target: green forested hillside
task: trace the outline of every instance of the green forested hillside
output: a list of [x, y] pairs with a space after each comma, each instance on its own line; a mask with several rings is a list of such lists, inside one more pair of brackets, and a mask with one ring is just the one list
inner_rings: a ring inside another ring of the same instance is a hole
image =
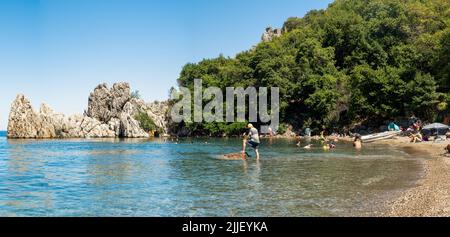
[[[285, 22], [283, 35], [270, 42], [260, 43], [255, 47], [239, 54], [234, 58], [219, 57], [185, 65], [178, 81], [180, 86], [191, 86], [195, 78], [203, 79], [204, 86], [216, 86], [223, 88], [230, 86], [268, 86], [276, 86], [280, 87], [281, 103], [281, 121], [298, 129], [309, 126], [318, 128], [324, 126], [328, 128], [347, 126], [359, 123], [377, 126], [388, 120], [407, 116], [413, 112], [424, 120], [432, 121], [447, 113], [450, 97], [450, 0], [337, 0], [325, 10], [313, 10], [302, 18], [290, 18]], [[217, 135], [223, 132], [232, 133], [236, 131], [236, 124], [191, 124], [185, 126], [196, 132]]]

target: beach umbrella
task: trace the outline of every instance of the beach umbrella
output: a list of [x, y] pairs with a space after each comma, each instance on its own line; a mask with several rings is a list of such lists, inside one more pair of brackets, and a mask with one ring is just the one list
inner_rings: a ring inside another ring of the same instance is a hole
[[450, 127], [444, 124], [438, 123], [434, 123], [423, 127], [422, 130], [425, 131], [435, 131], [435, 134], [438, 135], [445, 135], [449, 128]]

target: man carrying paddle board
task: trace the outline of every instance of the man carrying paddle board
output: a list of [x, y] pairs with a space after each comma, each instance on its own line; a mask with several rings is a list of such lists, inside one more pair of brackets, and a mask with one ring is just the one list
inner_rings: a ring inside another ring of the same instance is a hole
[[[259, 160], [259, 152], [258, 150], [260, 143], [258, 130], [251, 124], [247, 124], [249, 125], [247, 126], [249, 130], [248, 134], [245, 137], [243, 141], [243, 150], [242, 152], [245, 158], [246, 152], [246, 148], [247, 144], [251, 146], [254, 150], [256, 154], [256, 159]], [[249, 140], [247, 139], [250, 138]]]

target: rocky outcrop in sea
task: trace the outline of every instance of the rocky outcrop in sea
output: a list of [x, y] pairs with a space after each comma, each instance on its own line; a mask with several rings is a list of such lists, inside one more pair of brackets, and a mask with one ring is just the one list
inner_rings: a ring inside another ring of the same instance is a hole
[[82, 114], [76, 114], [68, 117], [63, 114], [54, 112], [48, 105], [42, 104], [38, 112], [33, 109], [31, 103], [24, 95], [19, 94], [12, 104], [8, 123], [7, 134], [8, 138], [114, 138], [118, 137], [129, 138], [146, 138], [150, 135], [140, 127], [140, 122], [135, 119], [136, 113], [146, 113], [155, 123], [163, 133], [167, 133], [167, 120], [168, 102], [161, 102], [147, 103], [141, 99], [132, 97], [130, 87], [128, 83], [121, 82], [115, 84], [110, 88], [105, 84], [101, 84], [96, 87], [89, 97], [87, 110]]

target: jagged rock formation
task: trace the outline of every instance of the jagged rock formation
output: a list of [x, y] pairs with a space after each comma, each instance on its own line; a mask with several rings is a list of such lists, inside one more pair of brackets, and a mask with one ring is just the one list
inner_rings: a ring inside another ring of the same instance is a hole
[[105, 83], [96, 87], [90, 95], [88, 103], [88, 108], [84, 115], [98, 120], [103, 123], [117, 135], [115, 136], [124, 137], [148, 137], [148, 134], [140, 128], [139, 122], [134, 119], [134, 117], [141, 108], [133, 105], [135, 99], [131, 97], [131, 91], [128, 83], [121, 82], [114, 84], [110, 90]]
[[107, 123], [113, 118], [118, 118], [121, 112], [125, 105], [131, 98], [131, 91], [128, 83], [115, 83], [110, 90], [106, 84], [102, 84], [98, 85], [90, 95], [88, 104], [88, 108], [85, 114], [89, 117], [97, 119], [102, 122]]
[[68, 117], [62, 114], [56, 113], [47, 105], [42, 104], [38, 112], [34, 111], [30, 102], [24, 95], [18, 95], [12, 104], [8, 125], [8, 138], [112, 138], [116, 137], [137, 138], [144, 138], [150, 136], [140, 127], [140, 123], [135, 119], [135, 115], [139, 112], [146, 112], [149, 116], [162, 131], [167, 132], [167, 122], [166, 113], [168, 109], [167, 103], [157, 103], [147, 104], [142, 100], [131, 97], [130, 88], [128, 83], [116, 83], [110, 90], [106, 84], [98, 85], [93, 92], [89, 95], [88, 107], [83, 116], [78, 114]]
[[27, 137], [34, 138], [38, 136], [38, 132], [37, 128], [39, 123], [37, 114], [33, 110], [30, 102], [23, 94], [19, 94], [16, 98], [11, 107], [11, 111], [9, 116], [8, 129], [7, 127], [8, 133], [8, 137], [18, 138]]
[[118, 137], [118, 133], [117, 133], [107, 124], [102, 123], [98, 120], [90, 117], [77, 114], [69, 117], [65, 121], [62, 129], [57, 137], [68, 138], [111, 138]]
[[61, 131], [62, 131], [65, 124], [65, 117], [64, 115], [59, 113], [55, 113], [48, 105], [44, 104], [42, 104], [40, 108], [38, 115], [37, 113], [38, 121], [41, 123], [38, 123], [37, 129], [38, 133], [38, 137], [47, 138], [51, 138], [56, 137], [61, 135]]
[[265, 42], [269, 42], [273, 40], [274, 38], [279, 37], [282, 35], [282, 30], [280, 29], [274, 29], [271, 27], [267, 27], [265, 32], [263, 34], [261, 38], [262, 41]]

